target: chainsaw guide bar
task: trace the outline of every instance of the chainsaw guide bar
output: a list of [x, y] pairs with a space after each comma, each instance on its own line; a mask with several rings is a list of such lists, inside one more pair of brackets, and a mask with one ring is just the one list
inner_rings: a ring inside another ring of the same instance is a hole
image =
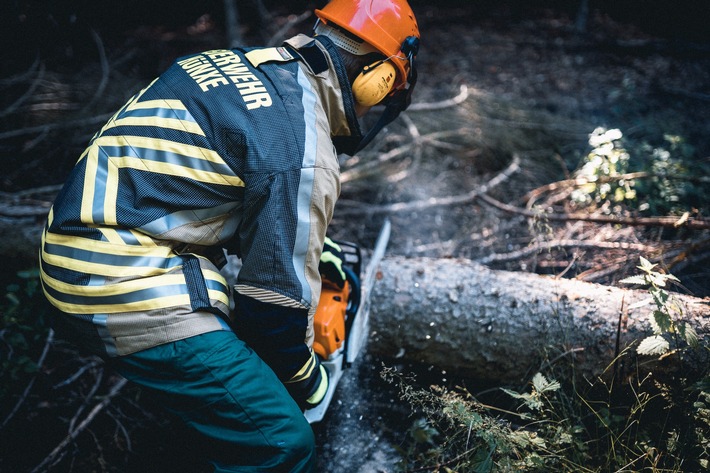
[[[345, 341], [337, 350], [325, 355], [316, 350], [321, 358], [321, 363], [329, 373], [329, 382], [328, 389], [322, 402], [315, 407], [304, 412], [305, 417], [311, 424], [319, 422], [324, 418], [344, 370], [352, 365], [366, 343], [369, 332], [369, 318], [371, 294], [376, 280], [378, 267], [384, 255], [390, 237], [391, 225], [387, 218], [381, 228], [371, 255], [359, 284], [352, 284], [352, 291], [359, 291], [359, 294], [351, 294], [351, 299], [358, 301], [354, 314], [348, 314], [345, 321], [338, 320], [345, 328]], [[345, 257], [345, 264], [352, 271], [355, 267], [359, 273], [361, 260], [359, 248], [351, 244], [342, 244]], [[330, 321], [318, 320], [318, 311], [314, 325], [316, 339], [314, 345], [319, 344], [319, 334], [328, 332]], [[327, 296], [321, 295], [321, 301]], [[326, 342], [320, 342], [321, 347]]]

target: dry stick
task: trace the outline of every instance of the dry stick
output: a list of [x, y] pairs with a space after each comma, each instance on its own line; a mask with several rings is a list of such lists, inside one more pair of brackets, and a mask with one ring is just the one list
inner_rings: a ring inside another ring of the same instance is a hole
[[[0, 431], [4, 428], [8, 422], [12, 419], [26, 399], [38, 376], [34, 375], [26, 387], [24, 391], [11, 411], [0, 426]], [[50, 329], [42, 352], [37, 362], [38, 372], [43, 363], [49, 351], [49, 348], [54, 338], [54, 331]]]
[[69, 431], [73, 430], [74, 426], [84, 410], [89, 404], [94, 395], [98, 390], [104, 378], [104, 372], [103, 368], [99, 370], [98, 374], [95, 379], [94, 384], [87, 395], [85, 396], [84, 400], [75, 413], [69, 424]]
[[97, 101], [103, 94], [109, 81], [110, 70], [110, 66], [106, 56], [105, 48], [102, 40], [98, 33], [93, 28], [89, 30], [96, 45], [98, 51], [102, 75], [98, 86], [91, 100], [83, 107], [82, 111], [86, 111], [97, 102]]
[[365, 175], [367, 171], [377, 167], [383, 163], [399, 156], [421, 144], [432, 142], [436, 142], [440, 138], [470, 133], [470, 129], [461, 128], [457, 130], [451, 130], [429, 133], [431, 134], [421, 135], [416, 139], [406, 144], [393, 149], [385, 153], [380, 154], [376, 159], [368, 160], [363, 164], [348, 170], [341, 173], [341, 182], [343, 183], [357, 179]]
[[507, 253], [497, 254], [493, 254], [477, 261], [482, 264], [489, 264], [495, 262], [501, 262], [515, 260], [540, 251], [558, 248], [567, 248], [571, 247], [582, 248], [613, 249], [618, 249], [631, 250], [648, 253], [658, 250], [659, 249], [648, 245], [620, 242], [602, 242], [571, 240], [556, 240], [534, 244], [523, 249]]
[[112, 113], [106, 113], [89, 118], [85, 118], [54, 123], [23, 128], [0, 133], [0, 140], [36, 133], [44, 132], [45, 130], [50, 131], [66, 128], [72, 128], [104, 122], [114, 114]]
[[407, 109], [409, 111], [424, 111], [437, 110], [456, 106], [462, 104], [468, 97], [468, 87], [464, 84], [459, 87], [459, 94], [455, 97], [438, 102], [422, 103], [415, 103], [410, 105]]
[[640, 172], [627, 173], [616, 176], [600, 176], [593, 180], [582, 177], [554, 182], [537, 188], [532, 190], [523, 196], [520, 200], [527, 202], [526, 208], [531, 209], [535, 201], [544, 193], [557, 191], [562, 189], [566, 189], [583, 186], [589, 184], [594, 184], [612, 182], [622, 180], [642, 179], [647, 178], [660, 177], [673, 180], [680, 180], [698, 183], [706, 183], [710, 182], [710, 177], [704, 176], [695, 177], [693, 176], [661, 175], [642, 171]]
[[13, 113], [30, 98], [44, 77], [45, 71], [45, 67], [44, 63], [41, 63], [37, 76], [35, 77], [27, 91], [14, 102], [0, 112], [0, 117], [8, 116]]
[[684, 219], [684, 217], [663, 216], [653, 217], [619, 217], [595, 215], [576, 213], [567, 213], [563, 214], [538, 212], [523, 209], [503, 203], [483, 193], [478, 193], [477, 198], [490, 205], [504, 211], [521, 215], [532, 218], [537, 218], [556, 221], [582, 221], [600, 223], [606, 223], [633, 226], [648, 226], [671, 227], [676, 228], [681, 227], [685, 227], [693, 229], [710, 229], [710, 219], [690, 217]]
[[[414, 155], [412, 161], [412, 163], [403, 170], [396, 174], [389, 177], [390, 182], [396, 182], [405, 178], [411, 172], [416, 171], [421, 161], [422, 153], [422, 146], [414, 146]], [[402, 121], [406, 124], [408, 131], [414, 142], [419, 142], [421, 139], [421, 135], [415, 123], [406, 115], [402, 115]]]
[[47, 465], [51, 464], [58, 455], [84, 430], [88, 427], [88, 426], [101, 411], [108, 406], [111, 401], [121, 390], [127, 382], [127, 379], [122, 379], [115, 383], [109, 393], [91, 410], [87, 416], [74, 430], [70, 431], [67, 435], [44, 460], [30, 472], [33, 473], [42, 471]]
[[444, 206], [467, 203], [472, 201], [479, 197], [484, 193], [503, 182], [520, 169], [520, 158], [516, 155], [506, 169], [505, 169], [481, 187], [462, 195], [446, 197], [433, 197], [423, 200], [408, 202], [401, 202], [387, 205], [365, 206], [357, 208], [343, 209], [338, 212], [338, 216], [365, 214], [390, 213], [405, 211], [416, 211], [438, 206]]

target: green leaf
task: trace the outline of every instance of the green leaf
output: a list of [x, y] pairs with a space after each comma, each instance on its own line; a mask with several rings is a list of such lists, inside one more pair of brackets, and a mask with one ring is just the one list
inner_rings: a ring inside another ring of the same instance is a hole
[[535, 389], [538, 393], [543, 393], [547, 391], [555, 391], [561, 388], [560, 383], [554, 380], [549, 381], [540, 373], [538, 373], [533, 376], [532, 382]]
[[662, 336], [658, 335], [654, 335], [642, 340], [637, 348], [637, 353], [641, 355], [661, 355], [665, 353], [669, 350], [669, 343]]
[[646, 276], [642, 275], [634, 275], [636, 276], [631, 276], [620, 280], [620, 283], [627, 284], [645, 285], [649, 283], [648, 282]]
[[685, 339], [688, 345], [694, 348], [698, 346], [699, 340], [698, 336], [696, 332], [693, 327], [686, 323], [681, 323], [679, 329], [680, 333]]
[[651, 263], [646, 259], [644, 257], [640, 256], [640, 261], [641, 265], [637, 267], [645, 272], [649, 272], [657, 265]]
[[669, 332], [671, 331], [672, 321], [669, 315], [659, 310], [653, 311], [650, 319], [654, 334], [658, 335]]

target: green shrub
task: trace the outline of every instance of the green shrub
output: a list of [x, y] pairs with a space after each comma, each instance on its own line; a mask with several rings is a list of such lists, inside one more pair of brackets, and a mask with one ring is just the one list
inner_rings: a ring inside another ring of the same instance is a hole
[[47, 339], [49, 329], [45, 322], [47, 311], [47, 304], [42, 294], [37, 270], [28, 270], [17, 273], [16, 281], [6, 286], [4, 297], [0, 303], [0, 377], [3, 381], [0, 385], [0, 404], [6, 406], [10, 404], [7, 399], [22, 389], [36, 372], [38, 368], [36, 363], [43, 349]]

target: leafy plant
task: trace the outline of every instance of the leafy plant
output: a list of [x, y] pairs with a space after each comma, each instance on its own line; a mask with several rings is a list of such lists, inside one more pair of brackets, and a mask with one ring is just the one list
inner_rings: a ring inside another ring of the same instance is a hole
[[680, 282], [673, 274], [666, 274], [653, 270], [658, 265], [650, 263], [647, 259], [640, 257], [640, 263], [638, 267], [642, 273], [623, 279], [620, 283], [639, 285], [648, 287], [651, 298], [637, 303], [639, 307], [652, 303], [655, 307], [649, 314], [649, 318], [654, 334], [642, 340], [637, 347], [637, 352], [642, 355], [660, 355], [665, 356], [672, 353], [670, 341], [675, 341], [675, 347], [688, 346], [694, 348], [698, 347], [698, 336], [693, 327], [682, 319], [683, 314], [682, 309], [676, 300], [664, 289], [669, 282]]
[[626, 179], [612, 179], [626, 173], [628, 169], [629, 154], [620, 142], [624, 134], [618, 129], [607, 130], [601, 127], [594, 130], [589, 139], [589, 145], [593, 148], [587, 155], [581, 168], [575, 173], [575, 177], [584, 179], [588, 182], [574, 191], [571, 196], [572, 200], [578, 204], [587, 205], [594, 203], [598, 205], [606, 201], [621, 202], [635, 199], [636, 193], [633, 187], [633, 181]]
[[[665, 134], [662, 143], [653, 145], [645, 141], [640, 143], [625, 139], [621, 130], [598, 127], [590, 134], [589, 141], [591, 151], [585, 156], [581, 165], [574, 173], [574, 177], [585, 182], [571, 193], [571, 201], [579, 206], [596, 206], [608, 212], [618, 213], [623, 210], [622, 204], [628, 208], [655, 215], [675, 214], [680, 215], [686, 212], [707, 212], [707, 203], [710, 199], [710, 187], [706, 178], [701, 177], [710, 171], [705, 162], [696, 162], [694, 148], [686, 143], [682, 136]], [[697, 169], [691, 172], [687, 163], [693, 163]]]

